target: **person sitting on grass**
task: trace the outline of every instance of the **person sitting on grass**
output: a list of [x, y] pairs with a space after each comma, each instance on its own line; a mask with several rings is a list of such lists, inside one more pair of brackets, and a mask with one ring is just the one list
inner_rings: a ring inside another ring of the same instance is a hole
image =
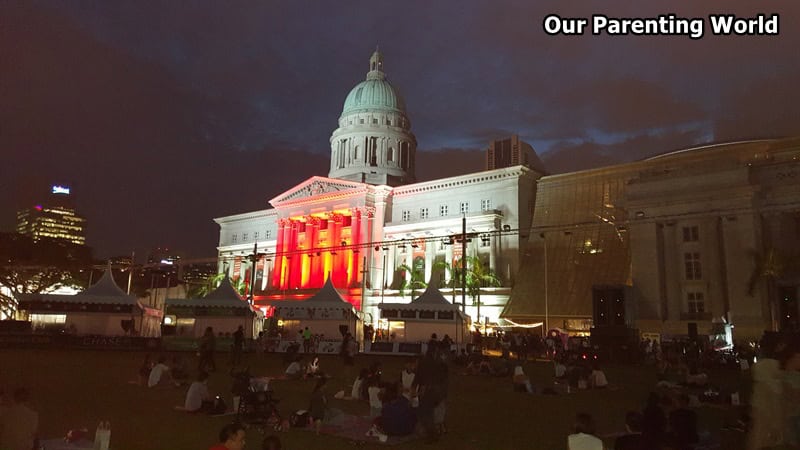
[[166, 364], [166, 359], [164, 356], [160, 356], [156, 365], [154, 365], [150, 372], [148, 379], [147, 386], [151, 388], [161, 385], [167, 385], [170, 381], [170, 368]]
[[291, 362], [285, 371], [285, 375], [287, 379], [292, 379], [294, 380], [302, 378], [303, 372], [302, 367], [300, 363], [301, 359], [302, 358], [298, 357]]
[[576, 415], [575, 429], [575, 433], [568, 436], [567, 443], [568, 450], [602, 450], [604, 449], [602, 440], [595, 436], [594, 422], [590, 414], [580, 413]]
[[325, 393], [325, 387], [327, 380], [326, 378], [319, 378], [312, 392], [310, 402], [309, 415], [313, 424], [314, 424], [316, 434], [319, 434], [322, 422], [325, 418], [328, 407], [328, 402]]
[[311, 378], [318, 377], [322, 375], [319, 364], [319, 358], [315, 357], [310, 364], [306, 367], [305, 378]]
[[369, 373], [368, 369], [364, 368], [360, 372], [358, 376], [354, 382], [351, 391], [351, 399], [355, 400], [359, 400], [363, 398], [361, 392], [362, 394], [362, 389], [363, 385], [368, 377], [368, 373]]
[[245, 447], [245, 442], [246, 432], [243, 426], [237, 423], [233, 423], [224, 426], [219, 434], [219, 443], [208, 450], [243, 450]]
[[558, 360], [554, 360], [554, 366], [555, 378], [561, 380], [561, 379], [565, 379], [567, 375], [567, 368], [563, 361], [556, 359]]
[[591, 388], [598, 389], [606, 388], [608, 386], [608, 382], [604, 371], [600, 368], [599, 364], [595, 363], [589, 377], [589, 384]]
[[526, 392], [530, 394], [534, 394], [535, 393], [532, 385], [528, 376], [525, 374], [521, 365], [517, 365], [514, 369], [514, 374], [512, 379], [514, 387], [514, 391], [522, 392]]
[[138, 376], [138, 385], [143, 386], [147, 385], [148, 380], [151, 371], [153, 367], [153, 363], [152, 363], [150, 354], [146, 354], [143, 362], [139, 369]]
[[410, 435], [414, 432], [417, 421], [416, 413], [407, 398], [398, 394], [398, 390], [396, 384], [389, 384], [384, 388], [383, 405], [380, 416], [375, 421], [378, 431], [388, 436], [406, 436]]
[[196, 380], [190, 386], [187, 392], [184, 407], [187, 412], [194, 413], [209, 411], [213, 408], [213, 400], [208, 390], [207, 381], [209, 377], [208, 372], [200, 371]]

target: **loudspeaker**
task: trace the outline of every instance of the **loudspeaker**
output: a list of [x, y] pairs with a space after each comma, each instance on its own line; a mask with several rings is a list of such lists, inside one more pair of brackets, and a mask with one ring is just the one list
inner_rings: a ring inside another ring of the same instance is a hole
[[626, 322], [626, 316], [625, 299], [623, 289], [616, 287], [593, 287], [592, 291], [593, 299], [593, 326], [625, 326]]
[[783, 286], [779, 288], [779, 295], [778, 299], [779, 303], [778, 307], [780, 316], [780, 330], [792, 331], [797, 328], [798, 320], [798, 311], [797, 286]]
[[697, 323], [693, 322], [689, 322], [691, 323], [688, 323], [688, 332], [689, 338], [693, 340], [697, 338], [698, 336], [698, 332]]

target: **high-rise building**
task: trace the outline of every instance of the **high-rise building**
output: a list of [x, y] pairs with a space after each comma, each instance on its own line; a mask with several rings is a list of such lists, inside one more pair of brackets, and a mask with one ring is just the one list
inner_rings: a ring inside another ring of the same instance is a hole
[[531, 145], [519, 139], [519, 135], [513, 135], [507, 138], [496, 140], [491, 142], [487, 151], [487, 157], [486, 170], [492, 170], [502, 168], [518, 166], [525, 166], [541, 173], [546, 173], [543, 165]]
[[85, 235], [86, 219], [78, 214], [75, 208], [70, 187], [53, 185], [45, 202], [19, 211], [17, 215], [17, 232], [30, 237], [35, 241], [44, 238], [49, 238], [67, 241], [74, 244], [85, 245]]

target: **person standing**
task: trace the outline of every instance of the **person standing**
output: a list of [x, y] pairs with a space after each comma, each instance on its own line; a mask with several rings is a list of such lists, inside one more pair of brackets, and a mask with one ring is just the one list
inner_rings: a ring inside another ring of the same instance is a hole
[[241, 362], [244, 344], [244, 331], [243, 326], [240, 325], [233, 335], [234, 340], [233, 345], [231, 359], [232, 357], [232, 365], [235, 366], [239, 365]]
[[312, 333], [309, 327], [305, 327], [302, 333], [304, 353], [310, 353], [312, 345], [311, 344]]
[[30, 395], [28, 389], [20, 388], [13, 393], [13, 402], [11, 406], [0, 413], [0, 448], [4, 450], [28, 450], [33, 449], [36, 438], [39, 420], [38, 415], [29, 405]]
[[214, 359], [214, 355], [216, 343], [213, 328], [209, 326], [207, 327], [203, 336], [201, 337], [199, 345], [199, 353], [200, 359], [198, 365], [198, 371], [216, 371], [216, 365]]

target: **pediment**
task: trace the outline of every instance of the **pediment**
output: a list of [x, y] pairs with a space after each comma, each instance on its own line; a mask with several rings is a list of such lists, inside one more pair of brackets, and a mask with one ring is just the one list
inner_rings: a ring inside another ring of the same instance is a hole
[[290, 189], [270, 200], [269, 203], [274, 207], [280, 204], [291, 203], [299, 201], [319, 199], [322, 200], [336, 196], [344, 196], [360, 192], [364, 192], [367, 188], [367, 184], [323, 177], [315, 176]]

